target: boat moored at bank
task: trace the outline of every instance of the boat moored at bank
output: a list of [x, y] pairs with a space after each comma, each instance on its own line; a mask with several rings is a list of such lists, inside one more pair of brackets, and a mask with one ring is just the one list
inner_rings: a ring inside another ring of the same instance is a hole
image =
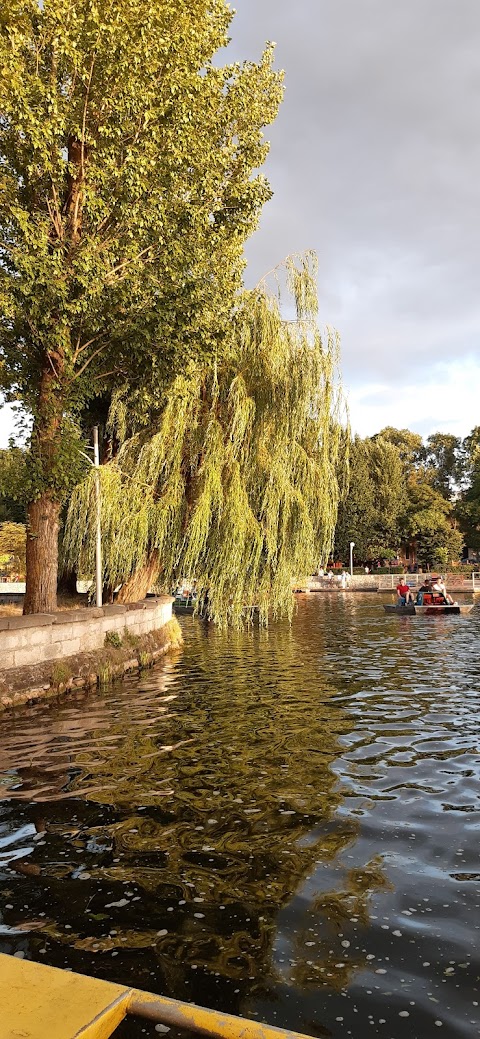
[[456, 603], [450, 604], [446, 603], [442, 604], [430, 604], [422, 605], [414, 603], [409, 603], [404, 605], [394, 604], [384, 604], [384, 611], [389, 614], [394, 614], [403, 616], [428, 615], [426, 616], [453, 615], [461, 615], [470, 613], [474, 607], [474, 604], [461, 604]]

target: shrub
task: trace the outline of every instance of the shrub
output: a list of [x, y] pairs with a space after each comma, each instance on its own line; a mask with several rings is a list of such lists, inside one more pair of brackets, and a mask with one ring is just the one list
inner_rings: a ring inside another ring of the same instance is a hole
[[123, 644], [134, 648], [138, 646], [140, 641], [140, 637], [128, 631], [123, 638]]
[[122, 639], [118, 632], [114, 631], [108, 631], [105, 636], [105, 641], [104, 639], [105, 646], [111, 646], [115, 648], [121, 648], [122, 644]]
[[66, 662], [60, 661], [53, 664], [51, 675], [51, 683], [56, 686], [66, 684], [72, 676], [72, 672], [70, 667]]

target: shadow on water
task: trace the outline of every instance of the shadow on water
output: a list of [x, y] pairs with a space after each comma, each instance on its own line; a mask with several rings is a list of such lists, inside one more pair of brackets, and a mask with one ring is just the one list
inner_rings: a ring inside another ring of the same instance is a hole
[[[478, 1028], [478, 956], [474, 939], [479, 920], [478, 832], [480, 821], [478, 780], [479, 610], [467, 618], [386, 618], [377, 597], [348, 595], [300, 597], [293, 624], [226, 634], [186, 617], [184, 650], [155, 669], [93, 695], [81, 695], [52, 707], [34, 707], [3, 718], [0, 746], [0, 950], [249, 1016], [323, 1036], [359, 1035], [365, 1027], [394, 1039], [415, 1034], [474, 1037]], [[141, 1035], [149, 1027], [132, 1022], [121, 1027], [123, 1036]]]

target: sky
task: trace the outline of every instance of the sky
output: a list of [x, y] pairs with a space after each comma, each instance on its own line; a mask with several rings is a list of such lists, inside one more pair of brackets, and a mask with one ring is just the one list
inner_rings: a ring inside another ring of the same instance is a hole
[[285, 97], [277, 120], [265, 133], [272, 146], [265, 170], [275, 195], [264, 209], [260, 228], [247, 245], [247, 284], [253, 284], [288, 254], [313, 247], [319, 256], [320, 324], [336, 326], [342, 341], [342, 370], [353, 430], [366, 437], [388, 425], [415, 430], [425, 436], [439, 430], [464, 437], [480, 422], [480, 61], [480, 5], [477, 0], [401, 0], [237, 0], [228, 56], [258, 60], [266, 40], [276, 41], [276, 66], [285, 70]]
[[[387, 424], [427, 434], [439, 430], [464, 437], [480, 422], [480, 129], [477, 121], [480, 110], [480, 5], [477, 0], [278, 0], [237, 0], [229, 48], [220, 58], [258, 60], [266, 40], [276, 41], [276, 66], [285, 70], [285, 96], [277, 120], [265, 133], [272, 145], [265, 169], [275, 195], [263, 211], [260, 228], [247, 245], [246, 283], [251, 285], [289, 254], [312, 248], [318, 253], [320, 321], [339, 330], [342, 344], [342, 372], [353, 430], [363, 436], [373, 435]], [[13, 427], [9, 409], [0, 412], [0, 447]]]

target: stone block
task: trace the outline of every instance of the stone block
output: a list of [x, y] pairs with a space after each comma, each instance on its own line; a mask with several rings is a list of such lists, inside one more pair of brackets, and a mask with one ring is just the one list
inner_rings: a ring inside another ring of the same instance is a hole
[[103, 608], [96, 608], [85, 608], [74, 610], [59, 611], [54, 615], [56, 624], [60, 625], [70, 623], [90, 622], [99, 617], [103, 617], [104, 613]]
[[73, 622], [68, 625], [55, 625], [52, 629], [52, 641], [60, 641], [67, 638], [78, 638], [82, 639], [87, 638], [93, 632], [102, 632], [103, 617], [87, 621]]
[[102, 607], [91, 606], [91, 607], [76, 610], [72, 612], [72, 619], [75, 621], [79, 620], [90, 621], [93, 619], [97, 619], [104, 616], [104, 608]]
[[64, 643], [52, 643], [44, 647], [39, 651], [39, 655], [37, 658], [37, 662], [41, 661], [51, 661], [63, 659], [66, 655], [64, 651]]
[[121, 615], [113, 615], [108, 617], [104, 617], [99, 623], [99, 625], [104, 632], [110, 631], [120, 631], [125, 629], [125, 614]]
[[[61, 646], [62, 651], [61, 656], [64, 657], [68, 657], [82, 652], [83, 647], [81, 638], [73, 638], [65, 641]], [[49, 659], [47, 656], [45, 659]]]
[[0, 654], [0, 668], [5, 669], [6, 670], [15, 666], [15, 658], [14, 651], [5, 652], [1, 651]]
[[51, 634], [52, 628], [46, 626], [45, 628], [20, 630], [16, 632], [5, 631], [0, 633], [0, 654], [4, 649], [6, 651], [19, 649], [30, 646], [48, 644], [51, 640]]
[[144, 610], [136, 610], [127, 612], [124, 619], [125, 627], [129, 630], [131, 630], [133, 626], [144, 621], [146, 615]]
[[129, 633], [135, 636], [139, 636], [145, 633], [146, 630], [144, 625], [142, 625], [139, 623], [134, 627], [128, 630], [131, 632]]
[[145, 625], [139, 623], [134, 625], [136, 627], [131, 629], [131, 635], [144, 635], [145, 633], [150, 631], [150, 628], [148, 627], [145, 628]]
[[126, 606], [127, 612], [134, 611], [143, 611], [145, 608], [145, 604], [143, 600], [142, 602], [128, 603]]
[[140, 622], [138, 613], [134, 615], [130, 615], [127, 617], [124, 630], [125, 634], [135, 634], [137, 629]]
[[19, 630], [23, 628], [38, 627], [48, 625], [52, 625], [54, 622], [54, 614], [31, 614], [33, 615], [19, 616], [9, 618], [8, 626], [9, 630]]
[[8, 632], [0, 632], [0, 660], [5, 652], [12, 651], [17, 647], [21, 646], [22, 642], [22, 638], [21, 634], [15, 634]]
[[17, 648], [14, 652], [14, 659], [16, 667], [38, 664], [47, 659], [51, 659], [50, 654], [55, 651], [55, 647], [51, 645], [43, 647], [33, 646], [25, 646], [21, 648]]
[[108, 617], [113, 616], [116, 614], [126, 614], [127, 610], [126, 606], [122, 604], [109, 604], [103, 607], [104, 617]]
[[3, 617], [5, 618], [0, 618], [0, 631], [8, 629], [8, 625], [9, 619], [8, 617]]
[[[54, 614], [54, 625], [59, 626], [71, 625], [73, 620], [73, 613], [77, 611], [70, 610], [66, 610], [64, 611], [60, 611]], [[78, 611], [84, 613], [83, 609], [82, 611]]]
[[73, 624], [70, 622], [66, 624], [57, 625], [55, 624], [51, 630], [51, 642], [57, 644], [61, 644], [66, 640], [73, 638], [74, 628]]
[[82, 652], [87, 652], [103, 648], [104, 644], [105, 635], [103, 631], [98, 629], [86, 635], [81, 637], [81, 642]]
[[51, 644], [52, 638], [52, 626], [46, 626], [41, 628], [36, 628], [30, 629], [25, 632], [19, 633], [22, 641], [22, 645], [39, 646]]

